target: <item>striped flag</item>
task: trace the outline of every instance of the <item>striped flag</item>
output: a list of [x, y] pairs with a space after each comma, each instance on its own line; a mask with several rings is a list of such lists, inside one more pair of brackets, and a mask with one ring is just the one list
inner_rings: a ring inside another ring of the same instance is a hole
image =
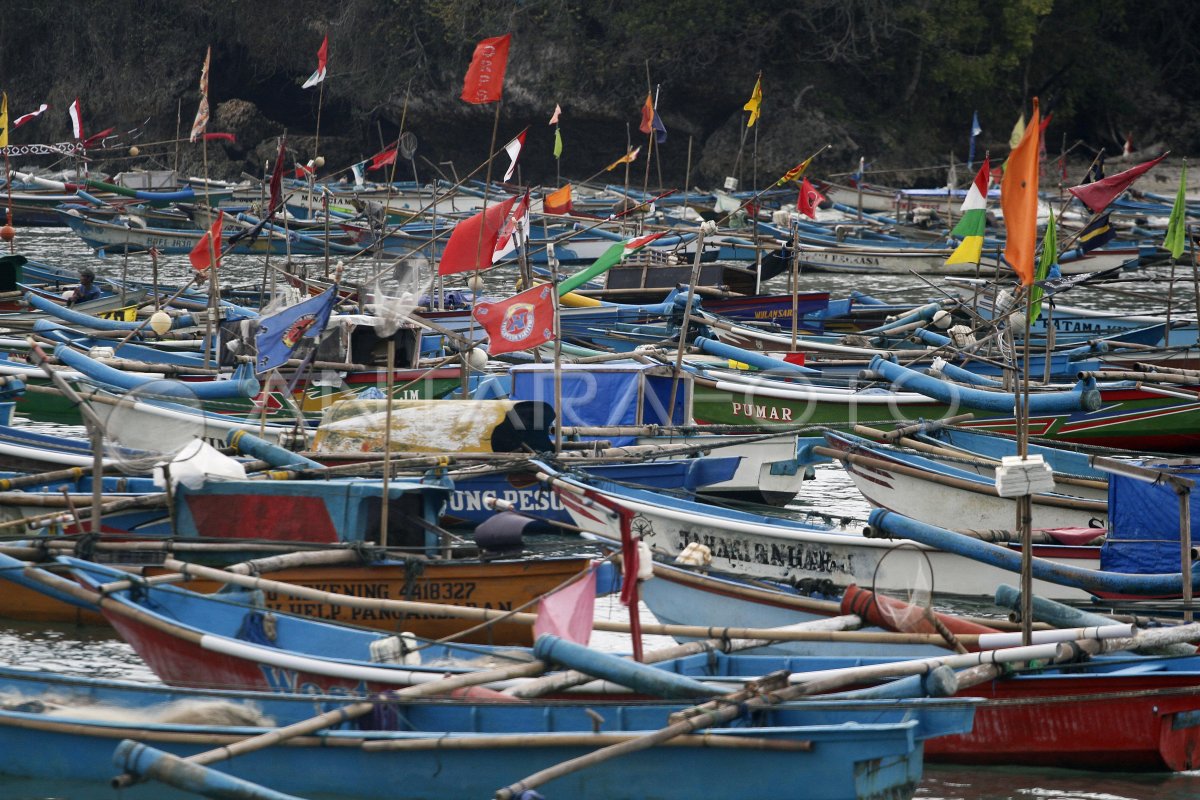
[[82, 140], [84, 136], [80, 102], [77, 97], [69, 107], [69, 114], [72, 124], [73, 137], [77, 140]]
[[317, 53], [318, 61], [318, 65], [317, 70], [303, 83], [302, 88], [310, 88], [324, 81], [326, 77], [326, 73], [328, 42], [328, 35], [326, 35]]
[[970, 187], [960, 209], [960, 218], [950, 234], [962, 239], [945, 264], [977, 264], [981, 258], [984, 234], [986, 226], [986, 200], [990, 175], [990, 165], [989, 160], [986, 156]]

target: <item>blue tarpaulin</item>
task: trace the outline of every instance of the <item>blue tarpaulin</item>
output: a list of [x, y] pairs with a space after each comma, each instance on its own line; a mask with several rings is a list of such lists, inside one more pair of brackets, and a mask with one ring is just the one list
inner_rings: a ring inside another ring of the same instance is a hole
[[[1149, 483], [1118, 475], [1109, 477], [1109, 533], [1101, 552], [1101, 568], [1108, 571], [1143, 574], [1180, 572], [1180, 521], [1178, 496], [1169, 485]], [[1138, 465], [1161, 470], [1200, 482], [1200, 466], [1181, 466], [1171, 467], [1144, 461]], [[1190, 495], [1192, 542], [1200, 542], [1197, 526], [1200, 521], [1200, 485]]]

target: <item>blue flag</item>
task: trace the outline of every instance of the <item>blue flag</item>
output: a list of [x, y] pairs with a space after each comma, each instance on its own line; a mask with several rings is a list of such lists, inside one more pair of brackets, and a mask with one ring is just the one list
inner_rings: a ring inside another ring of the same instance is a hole
[[260, 374], [284, 365], [300, 342], [305, 339], [314, 340], [325, 328], [336, 300], [336, 284], [319, 295], [303, 301], [259, 320], [255, 339], [257, 354], [254, 371]]
[[969, 152], [967, 166], [968, 171], [972, 170], [975, 151], [976, 138], [982, 131], [979, 123], [977, 111], [973, 112], [969, 143]]

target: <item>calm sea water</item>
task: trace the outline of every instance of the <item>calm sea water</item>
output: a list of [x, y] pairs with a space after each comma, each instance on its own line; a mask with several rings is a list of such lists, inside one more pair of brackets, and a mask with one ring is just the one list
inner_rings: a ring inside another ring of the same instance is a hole
[[[1200, 773], [1165, 775], [1116, 774], [1025, 768], [947, 768], [930, 765], [916, 796], [929, 800], [1009, 800], [1016, 797], [1034, 800], [1192, 800], [1200, 796]], [[0, 620], [0, 663], [49, 669], [68, 673], [151, 681], [155, 677], [134, 652], [108, 629], [19, 623]], [[71, 268], [93, 267], [100, 278], [122, 275], [149, 280], [152, 271], [147, 256], [97, 258], [68, 231], [56, 229], [19, 229], [15, 251], [48, 263]], [[837, 298], [856, 288], [888, 301], [915, 301], [936, 297], [939, 293], [927, 283], [912, 276], [887, 276], [867, 279], [857, 276], [803, 275], [800, 284], [806, 290], [827, 290]], [[865, 520], [869, 508], [840, 468], [819, 467], [817, 480], [808, 484], [796, 510], [809, 510], [852, 521]], [[1159, 273], [1144, 283], [1123, 284], [1119, 291], [1092, 291], [1069, 298], [1072, 304], [1130, 310], [1160, 310], [1164, 305]], [[85, 791], [55, 784], [0, 780], [0, 800], [85, 800]], [[231, 256], [226, 263], [226, 282], [238, 286], [255, 286], [263, 284], [261, 260]], [[140, 786], [123, 793], [101, 787], [88, 787], [86, 798], [149, 798], [179, 797], [154, 786]], [[160, 257], [159, 276], [164, 283], [178, 284], [189, 277], [189, 268], [184, 256]], [[597, 617], [623, 619], [629, 613], [612, 598], [598, 600]], [[612, 651], [629, 650], [628, 641], [620, 635], [597, 633], [596, 645]], [[375, 269], [374, 261], [348, 265], [347, 283], [360, 282]], [[323, 258], [295, 259], [314, 273], [324, 269]], [[494, 292], [511, 288], [511, 277], [498, 271]], [[647, 648], [666, 641], [661, 637], [647, 637]], [[643, 608], [643, 620], [653, 622], [653, 617]], [[1191, 285], [1184, 285], [1183, 296], [1191, 295]]]

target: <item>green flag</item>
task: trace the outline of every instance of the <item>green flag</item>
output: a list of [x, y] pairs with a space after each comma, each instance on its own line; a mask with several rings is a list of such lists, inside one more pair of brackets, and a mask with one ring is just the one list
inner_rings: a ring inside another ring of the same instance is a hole
[[1164, 241], [1164, 247], [1169, 250], [1173, 259], [1178, 260], [1187, 246], [1186, 225], [1186, 203], [1185, 198], [1186, 176], [1186, 163], [1185, 161], [1181, 174], [1179, 187], [1170, 216], [1166, 235]]
[[588, 281], [610, 269], [632, 254], [640, 250], [666, 233], [660, 232], [646, 235], [614, 244], [599, 257], [593, 265], [561, 281], [557, 290], [560, 297], [578, 288]]
[[553, 151], [553, 156], [558, 160], [561, 156], [563, 147], [560, 129], [556, 126]]
[[1055, 218], [1052, 209], [1044, 236], [1040, 258], [1037, 265], [1034, 281], [1031, 287], [1031, 300], [1032, 298], [1030, 321], [1036, 321], [1040, 315], [1043, 290], [1037, 283], [1045, 280], [1048, 275], [1050, 267], [1057, 261], [1057, 235]]

